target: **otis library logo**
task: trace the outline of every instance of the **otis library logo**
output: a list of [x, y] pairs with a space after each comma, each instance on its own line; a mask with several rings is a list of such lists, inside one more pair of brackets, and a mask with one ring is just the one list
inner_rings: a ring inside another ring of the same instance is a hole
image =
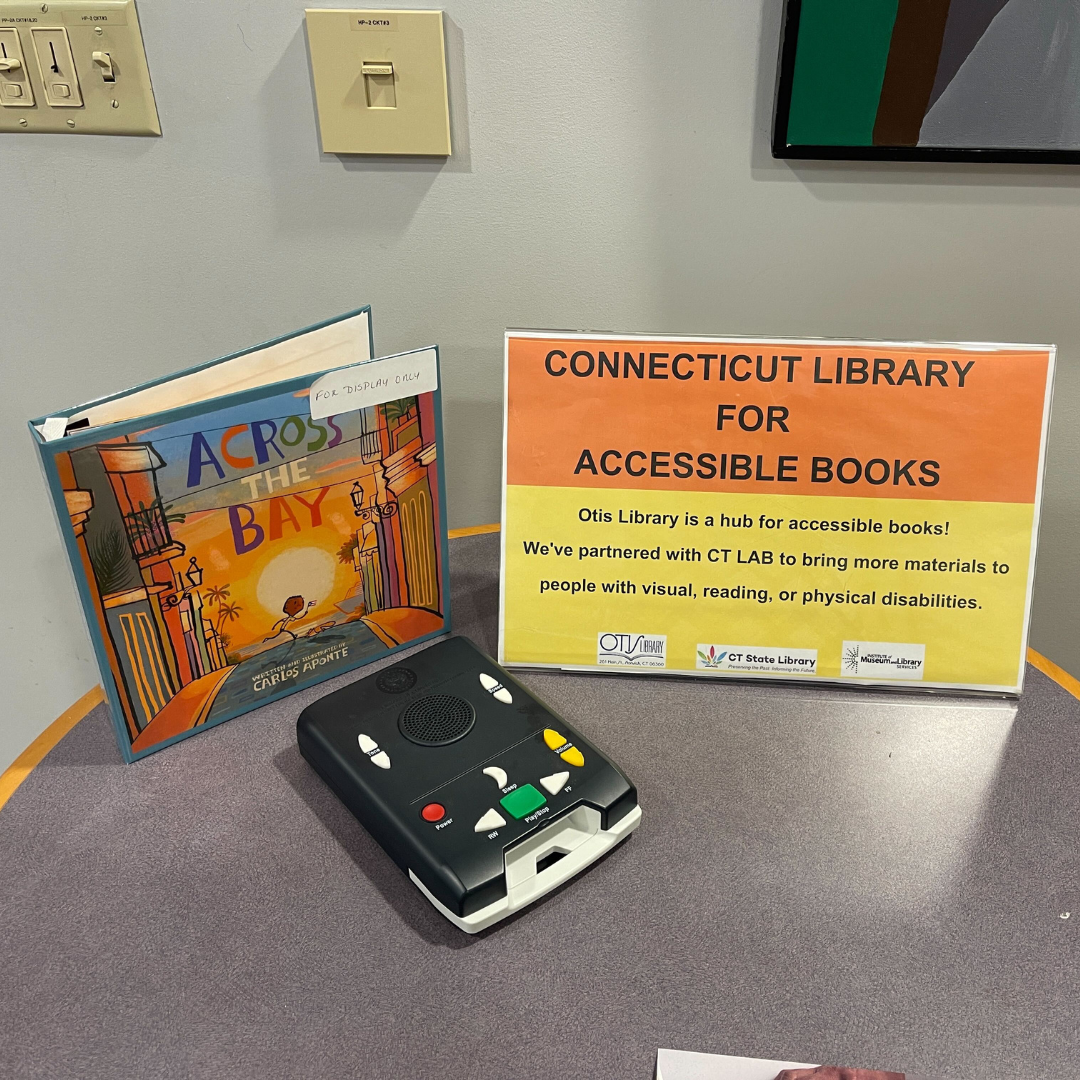
[[660, 668], [666, 667], [666, 635], [633, 634], [610, 632], [599, 632], [597, 642], [597, 665], [602, 666], [609, 665]]
[[842, 676], [863, 678], [920, 680], [924, 678], [925, 644], [903, 643], [844, 641], [842, 649], [841, 672]]

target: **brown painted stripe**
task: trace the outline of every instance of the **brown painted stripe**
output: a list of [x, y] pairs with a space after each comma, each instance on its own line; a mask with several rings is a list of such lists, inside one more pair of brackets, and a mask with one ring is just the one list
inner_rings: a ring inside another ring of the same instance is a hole
[[917, 146], [920, 131], [934, 85], [951, 0], [900, 0], [892, 36], [873, 134], [873, 145], [878, 146]]

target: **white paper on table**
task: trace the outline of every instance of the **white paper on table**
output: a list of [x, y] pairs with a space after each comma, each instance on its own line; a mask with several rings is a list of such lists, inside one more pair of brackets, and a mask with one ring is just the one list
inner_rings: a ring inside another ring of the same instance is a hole
[[700, 1053], [667, 1049], [658, 1049], [656, 1080], [774, 1080], [781, 1069], [814, 1068], [812, 1064]]

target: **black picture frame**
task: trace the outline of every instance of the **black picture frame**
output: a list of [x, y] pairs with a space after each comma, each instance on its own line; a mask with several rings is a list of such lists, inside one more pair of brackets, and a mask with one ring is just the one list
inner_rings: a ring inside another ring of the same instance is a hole
[[791, 145], [786, 143], [802, 0], [785, 0], [781, 28], [771, 147], [772, 156], [777, 159], [806, 160], [970, 162], [1025, 164], [1080, 164], [1080, 150], [1044, 150], [1028, 149], [896, 147], [817, 145]]

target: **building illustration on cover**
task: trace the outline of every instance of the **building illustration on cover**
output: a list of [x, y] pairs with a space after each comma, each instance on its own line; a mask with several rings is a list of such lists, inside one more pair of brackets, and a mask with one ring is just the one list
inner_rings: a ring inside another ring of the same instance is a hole
[[112, 672], [133, 754], [202, 725], [256, 708], [261, 702], [347, 670], [409, 641], [443, 629], [442, 507], [439, 502], [434, 394], [422, 394], [317, 421], [311, 419], [304, 389], [56, 454], [55, 460], [101, 643]]

